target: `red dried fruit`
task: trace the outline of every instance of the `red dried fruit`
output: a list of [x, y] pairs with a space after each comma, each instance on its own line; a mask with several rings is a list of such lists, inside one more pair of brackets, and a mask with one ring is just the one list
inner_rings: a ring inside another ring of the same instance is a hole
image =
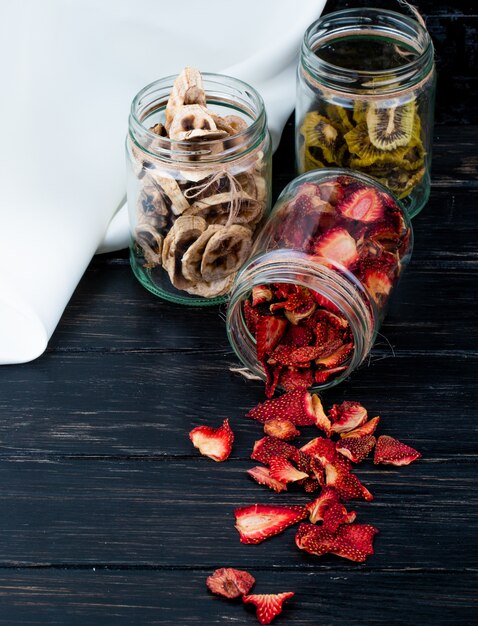
[[326, 485], [335, 487], [341, 498], [346, 500], [351, 499], [363, 499], [367, 501], [373, 500], [373, 496], [360, 481], [350, 470], [350, 463], [344, 457], [337, 457], [333, 463], [330, 463], [325, 466], [326, 481]]
[[256, 343], [257, 357], [259, 361], [263, 361], [266, 355], [271, 354], [274, 349], [278, 344], [286, 330], [287, 326], [287, 322], [283, 319], [270, 316], [264, 316], [259, 319], [256, 326]]
[[315, 372], [314, 379], [317, 384], [324, 384], [332, 376], [347, 369], [347, 366], [342, 366], [331, 369], [319, 371], [319, 370]]
[[299, 426], [312, 425], [315, 423], [315, 415], [313, 410], [311, 394], [307, 391], [297, 390], [282, 395], [277, 398], [269, 400], [259, 404], [248, 412], [245, 416], [258, 421], [264, 423], [273, 418], [281, 418], [289, 420], [294, 424]]
[[261, 463], [268, 465], [272, 457], [281, 457], [297, 461], [299, 454], [299, 450], [294, 446], [274, 437], [266, 436], [260, 440], [256, 441], [250, 458]]
[[232, 446], [234, 439], [234, 435], [229, 425], [229, 420], [225, 419], [222, 426], [218, 428], [214, 428], [207, 426], [199, 426], [190, 431], [189, 436], [194, 446], [199, 449], [201, 454], [210, 458], [217, 462], [225, 461], [229, 456], [232, 450]]
[[301, 524], [296, 535], [296, 545], [301, 549], [313, 554], [320, 556], [327, 553], [331, 553], [344, 558], [357, 562], [364, 562], [366, 558], [374, 553], [373, 546], [373, 540], [378, 531], [374, 526], [363, 524], [347, 524], [339, 526], [336, 532], [327, 531], [323, 526], [317, 526], [313, 524]]
[[375, 449], [374, 460], [374, 464], [389, 464], [399, 466], [408, 465], [422, 456], [420, 452], [392, 437], [381, 435], [378, 439]]
[[322, 403], [319, 397], [314, 393], [311, 397], [311, 405], [315, 420], [315, 424], [318, 428], [322, 430], [328, 435], [330, 434], [331, 423], [329, 419], [325, 413]]
[[321, 484], [316, 478], [308, 478], [303, 481], [302, 486], [304, 489], [306, 493], [312, 493], [316, 491], [320, 488]]
[[343, 364], [349, 357], [353, 353], [354, 343], [348, 343], [344, 344], [329, 356], [319, 358], [315, 361], [317, 365], [328, 369], [335, 368]]
[[326, 439], [322, 437], [317, 437], [300, 448], [299, 452], [304, 452], [313, 457], [319, 460], [324, 468], [329, 463], [333, 463], [337, 457], [335, 443], [329, 439]]
[[292, 325], [288, 329], [282, 343], [285, 345], [289, 345], [295, 347], [301, 347], [308, 346], [313, 340], [313, 334], [311, 330], [305, 326], [297, 326]]
[[364, 460], [368, 455], [375, 445], [376, 441], [375, 437], [372, 435], [364, 435], [360, 437], [351, 437], [339, 440], [336, 445], [337, 451], [353, 462], [358, 463]]
[[282, 457], [272, 457], [269, 464], [270, 468], [270, 476], [274, 479], [282, 483], [287, 484], [291, 482], [296, 482], [308, 478], [308, 474], [297, 469], [286, 459]]
[[290, 420], [281, 418], [274, 418], [267, 421], [264, 425], [264, 430], [265, 434], [271, 436], [284, 440], [290, 440], [300, 436], [300, 432]]
[[354, 238], [350, 235], [346, 229], [339, 227], [335, 227], [325, 233], [318, 238], [314, 245], [314, 254], [321, 257], [338, 262], [347, 267], [351, 267], [359, 258]]
[[282, 371], [279, 380], [279, 384], [285, 391], [290, 392], [299, 390], [303, 391], [311, 387], [314, 381], [313, 376], [313, 372], [309, 369], [298, 369], [294, 367], [288, 367]]
[[367, 420], [367, 410], [359, 402], [349, 401], [345, 401], [342, 403], [333, 405], [329, 412], [329, 416], [332, 422], [331, 431], [338, 433], [347, 432], [362, 426]]
[[344, 188], [339, 182], [333, 181], [325, 182], [320, 184], [319, 188], [320, 198], [334, 205], [341, 201], [344, 194]]
[[333, 313], [340, 313], [340, 309], [333, 304], [332, 301], [327, 298], [321, 294], [317, 292], [313, 292], [313, 296], [316, 301], [318, 305], [329, 311]]
[[285, 592], [278, 594], [259, 594], [244, 596], [242, 601], [245, 603], [251, 603], [255, 605], [257, 618], [260, 624], [270, 624], [276, 616], [281, 613], [284, 602], [294, 596], [294, 592]]
[[265, 394], [267, 398], [272, 398], [276, 390], [283, 367], [281, 364], [279, 364], [272, 366], [267, 363], [263, 361], [262, 363], [266, 373], [266, 377]]
[[330, 532], [335, 532], [339, 526], [345, 523], [349, 524], [355, 521], [356, 515], [355, 511], [348, 512], [346, 508], [341, 501], [335, 489], [331, 487], [325, 487], [317, 499], [305, 505], [309, 512], [309, 518], [311, 522], [315, 524], [319, 521], [323, 521], [323, 528]]
[[269, 505], [255, 504], [250, 506], [235, 509], [236, 524], [235, 527], [238, 531], [240, 535], [240, 542], [247, 544], [257, 544], [273, 536], [282, 532], [290, 526], [304, 519], [307, 515], [307, 508], [295, 505], [288, 506], [284, 505]]
[[345, 217], [349, 219], [364, 222], [372, 222], [382, 219], [384, 215], [384, 207], [380, 196], [372, 187], [363, 188], [349, 194], [337, 204], [337, 211]]
[[252, 306], [255, 307], [259, 305], [272, 300], [273, 296], [271, 289], [266, 285], [260, 285], [252, 288]]
[[295, 310], [305, 304], [309, 304], [313, 300], [310, 293], [309, 289], [301, 286], [296, 286], [296, 291], [288, 295], [286, 301], [277, 302], [270, 305], [270, 311], [273, 312], [283, 309], [290, 312]]
[[279, 481], [274, 479], [270, 476], [270, 472], [267, 467], [257, 466], [246, 471], [258, 484], [265, 485], [271, 489], [279, 493], [287, 490], [287, 486]]
[[257, 323], [261, 317], [260, 313], [256, 309], [252, 307], [251, 303], [247, 299], [243, 304], [243, 309], [245, 322], [248, 329], [251, 334], [255, 336], [257, 328]]
[[385, 271], [373, 269], [367, 269], [364, 273], [363, 283], [366, 288], [377, 305], [381, 306], [382, 302], [387, 298], [393, 286], [393, 282]]
[[319, 521], [323, 521], [323, 517], [326, 509], [336, 502], [341, 502], [336, 491], [333, 487], [324, 487], [321, 492], [318, 498], [306, 504], [306, 507], [308, 511], [310, 520], [314, 525]]
[[378, 416], [371, 419], [361, 426], [349, 432], [344, 432], [340, 433], [340, 437], [342, 438], [359, 437], [367, 435], [372, 435], [375, 431], [377, 427], [380, 420], [380, 416]]
[[309, 299], [293, 310], [285, 310], [285, 315], [288, 321], [293, 325], [297, 325], [299, 322], [308, 318], [313, 314], [316, 309], [317, 305], [313, 298], [311, 296]]
[[249, 593], [255, 583], [255, 578], [246, 571], [229, 568], [221, 568], [215, 570], [213, 574], [207, 578], [206, 582], [207, 586], [211, 592], [225, 597], [231, 599], [237, 598]]

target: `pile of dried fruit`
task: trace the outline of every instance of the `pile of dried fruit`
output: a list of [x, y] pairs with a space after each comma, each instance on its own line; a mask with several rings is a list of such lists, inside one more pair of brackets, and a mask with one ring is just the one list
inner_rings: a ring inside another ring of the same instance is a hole
[[188, 159], [188, 145], [191, 151], [197, 149], [198, 142], [214, 141], [210, 148], [201, 150], [210, 157], [212, 149], [217, 154], [233, 148], [239, 134], [249, 127], [247, 121], [236, 115], [221, 116], [208, 109], [201, 75], [198, 70], [188, 67], [177, 77], [166, 107], [164, 123], [158, 123], [150, 129], [154, 134], [182, 144], [169, 144], [177, 151], [182, 151], [184, 163], [169, 166], [162, 160], [140, 150], [130, 141], [130, 146], [135, 176], [140, 180], [137, 207], [137, 223], [134, 235], [136, 255], [153, 280], [161, 267], [166, 271], [173, 286], [190, 294], [210, 298], [219, 296], [229, 292], [235, 273], [249, 256], [254, 231], [264, 215], [267, 205], [266, 161], [262, 144], [229, 167], [222, 163], [204, 161], [196, 154]]
[[[303, 505], [273, 505], [253, 504], [235, 510], [236, 526], [243, 544], [257, 544], [308, 518], [308, 523], [301, 523], [294, 538], [298, 548], [314, 555], [332, 554], [357, 562], [363, 562], [374, 553], [373, 540], [378, 531], [373, 525], [356, 523], [356, 512], [347, 510], [345, 501], [356, 499], [371, 501], [373, 496], [352, 471], [352, 467], [365, 459], [375, 447], [374, 464], [407, 465], [421, 457], [420, 452], [387, 435], [373, 436], [381, 418], [369, 419], [367, 411], [359, 402], [346, 401], [332, 406], [326, 414], [319, 398], [305, 390], [297, 390], [260, 404], [249, 411], [247, 417], [263, 424], [266, 435], [255, 444], [250, 458], [262, 464], [247, 471], [256, 482], [278, 493], [287, 491], [290, 485], [299, 485], [307, 494], [321, 490], [317, 498]], [[249, 574], [228, 569], [221, 569], [208, 579], [208, 588], [229, 598], [244, 595], [243, 601], [257, 604], [260, 624], [268, 624], [280, 610], [283, 600], [291, 596], [293, 592], [269, 596], [246, 596], [255, 580]], [[219, 429], [200, 426], [191, 431], [190, 436], [195, 446], [204, 454], [217, 461], [225, 461], [231, 452], [233, 436], [227, 419]], [[287, 442], [300, 435], [298, 427], [314, 426], [323, 432], [299, 448]], [[266, 612], [266, 606], [277, 606], [278, 612]]]
[[327, 102], [323, 111], [311, 111], [306, 114], [300, 131], [303, 138], [303, 166], [305, 170], [334, 166], [346, 167], [363, 172], [375, 178], [402, 198], [406, 197], [423, 178], [425, 171], [425, 152], [421, 136], [421, 123], [417, 110], [416, 101], [413, 99], [404, 104], [394, 104], [389, 101], [376, 103], [363, 100], [357, 100], [353, 109], [349, 109]]
[[[292, 249], [307, 253], [312, 263], [316, 262], [334, 269], [339, 276], [347, 276], [350, 281], [358, 279], [362, 285], [365, 304], [371, 312], [370, 302], [374, 303], [377, 315], [381, 316], [392, 289], [402, 272], [402, 260], [409, 250], [410, 230], [403, 219], [401, 210], [388, 195], [363, 184], [348, 176], [340, 176], [335, 179], [317, 183], [303, 183], [297, 190], [293, 198], [280, 207], [261, 235], [269, 249]], [[267, 376], [266, 396], [271, 397], [278, 385], [286, 390], [310, 387], [314, 384], [321, 384], [348, 368], [354, 347], [353, 336], [348, 322], [333, 303], [322, 294], [299, 284], [274, 283], [253, 288], [250, 298], [243, 303], [244, 319], [249, 330], [256, 340], [257, 359], [263, 366]]]

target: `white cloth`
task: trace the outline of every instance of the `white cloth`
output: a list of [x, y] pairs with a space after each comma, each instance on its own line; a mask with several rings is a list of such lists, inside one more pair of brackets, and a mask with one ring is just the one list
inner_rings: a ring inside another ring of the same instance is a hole
[[0, 74], [3, 82], [0, 103], [1, 164], [0, 171], [0, 364], [28, 362], [42, 354], [74, 290], [94, 253], [127, 246], [128, 230], [126, 211], [117, 210], [124, 204], [124, 146], [130, 102], [138, 89], [160, 77], [178, 72], [186, 65], [193, 65], [204, 71], [223, 72], [248, 81], [264, 96], [275, 145], [294, 104], [295, 84], [294, 71], [301, 39], [306, 26], [319, 16], [326, 0], [174, 0], [18, 0], [0, 3]]

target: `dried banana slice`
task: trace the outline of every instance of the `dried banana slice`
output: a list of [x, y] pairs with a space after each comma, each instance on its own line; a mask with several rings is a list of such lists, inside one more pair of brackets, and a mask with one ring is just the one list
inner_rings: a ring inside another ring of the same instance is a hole
[[138, 210], [138, 218], [140, 215], [151, 217], [155, 215], [166, 216], [168, 211], [163, 193], [161, 187], [153, 183], [143, 185], [138, 200], [137, 208]]
[[172, 284], [179, 289], [186, 289], [191, 283], [182, 275], [182, 260], [183, 256], [188, 249], [201, 235], [206, 230], [207, 226], [205, 220], [200, 217], [194, 216], [180, 216], [174, 223], [164, 241], [162, 252], [162, 263], [164, 268], [168, 274]]
[[233, 134], [237, 134], [247, 129], [249, 125], [246, 120], [236, 115], [227, 115], [222, 118], [226, 124], [228, 124], [234, 130]]
[[143, 224], [135, 230], [135, 240], [137, 245], [142, 249], [144, 258], [146, 262], [144, 265], [145, 268], [152, 268], [158, 265], [161, 265], [162, 259], [163, 238], [152, 225]]
[[219, 280], [238, 270], [243, 264], [247, 258], [251, 250], [252, 242], [252, 233], [248, 228], [238, 225], [233, 225], [223, 228], [212, 236], [207, 244], [202, 258], [201, 267], [201, 274], [204, 280], [211, 282]]
[[168, 131], [171, 124], [178, 111], [185, 105], [196, 104], [206, 107], [206, 100], [201, 73], [197, 69], [190, 67], [186, 67], [178, 76], [175, 80], [165, 111], [166, 121], [165, 126]]
[[234, 281], [235, 273], [220, 280], [211, 282], [205, 282], [191, 283], [188, 287], [184, 288], [186, 292], [192, 295], [208, 298], [218, 297], [224, 295], [229, 292]]
[[154, 177], [154, 183], [158, 185], [170, 200], [170, 210], [176, 215], [180, 215], [190, 207], [188, 200], [185, 197], [177, 181], [173, 177], [164, 175], [164, 172], [163, 175]]
[[204, 280], [201, 274], [201, 264], [205, 248], [213, 235], [224, 228], [220, 225], [209, 225], [205, 231], [200, 236], [188, 249], [182, 257], [182, 272], [184, 277], [191, 282], [199, 282]]
[[199, 140], [204, 141], [220, 139], [229, 135], [226, 131], [218, 129], [212, 117], [204, 107], [196, 104], [184, 105], [175, 115], [170, 125], [169, 132], [170, 140], [183, 141]]
[[265, 200], [267, 192], [267, 186], [265, 177], [249, 170], [236, 175], [235, 177], [244, 192], [250, 197], [261, 202]]
[[[228, 222], [233, 210], [233, 203], [231, 199], [231, 193], [227, 192], [213, 195], [204, 199], [196, 201], [187, 212], [188, 215], [198, 215], [204, 218], [211, 224], [220, 224], [224, 225]], [[241, 224], [256, 223], [261, 219], [265, 207], [264, 203], [257, 201], [241, 191], [238, 200], [239, 205], [237, 211], [233, 214], [231, 219], [233, 224]]]

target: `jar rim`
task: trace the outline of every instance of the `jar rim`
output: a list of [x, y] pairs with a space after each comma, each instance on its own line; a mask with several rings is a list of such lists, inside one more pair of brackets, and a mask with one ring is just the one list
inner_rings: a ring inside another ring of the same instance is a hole
[[[325, 84], [344, 91], [350, 88], [350, 76], [359, 79], [370, 80], [371, 84], [363, 83], [360, 88], [368, 87], [371, 91], [379, 89], [383, 95], [396, 90], [401, 80], [406, 82], [405, 89], [423, 80], [433, 69], [434, 48], [432, 40], [426, 28], [416, 19], [395, 11], [372, 8], [351, 8], [332, 12], [322, 16], [312, 23], [305, 32], [302, 44], [302, 63], [308, 71], [324, 80]], [[398, 66], [381, 70], [363, 70], [348, 68], [325, 61], [316, 54], [318, 43], [332, 40], [339, 36], [352, 35], [367, 25], [378, 34], [386, 34], [409, 44], [416, 43], [413, 47], [418, 54], [413, 60], [406, 61]], [[318, 36], [320, 30], [329, 22], [329, 31], [322, 36]], [[385, 80], [378, 83], [372, 80], [381, 78]]]
[[[178, 74], [169, 75], [153, 81], [141, 89], [132, 100], [129, 119], [130, 136], [140, 149], [145, 150], [156, 157], [163, 157], [169, 160], [187, 156], [189, 163], [200, 166], [207, 160], [200, 157], [215, 156], [206, 162], [222, 161], [236, 158], [244, 153], [244, 146], [248, 152], [265, 137], [267, 129], [267, 118], [264, 101], [256, 89], [246, 82], [234, 77], [219, 73], [201, 72], [206, 94], [214, 87], [218, 89], [226, 87], [235, 91], [243, 96], [243, 103], [247, 102], [250, 106], [246, 109], [245, 103], [241, 109], [236, 100], [235, 105], [252, 120], [245, 129], [227, 138], [196, 141], [179, 141], [157, 135], [147, 126], [143, 123], [146, 118], [139, 114], [145, 98], [154, 94], [159, 89], [167, 90], [163, 96], [163, 102], [158, 109], [165, 107], [168, 98]], [[218, 149], [228, 138], [235, 144], [228, 149], [222, 150]], [[136, 140], [140, 135], [142, 140], [139, 145]], [[199, 160], [191, 162], [191, 157]]]

